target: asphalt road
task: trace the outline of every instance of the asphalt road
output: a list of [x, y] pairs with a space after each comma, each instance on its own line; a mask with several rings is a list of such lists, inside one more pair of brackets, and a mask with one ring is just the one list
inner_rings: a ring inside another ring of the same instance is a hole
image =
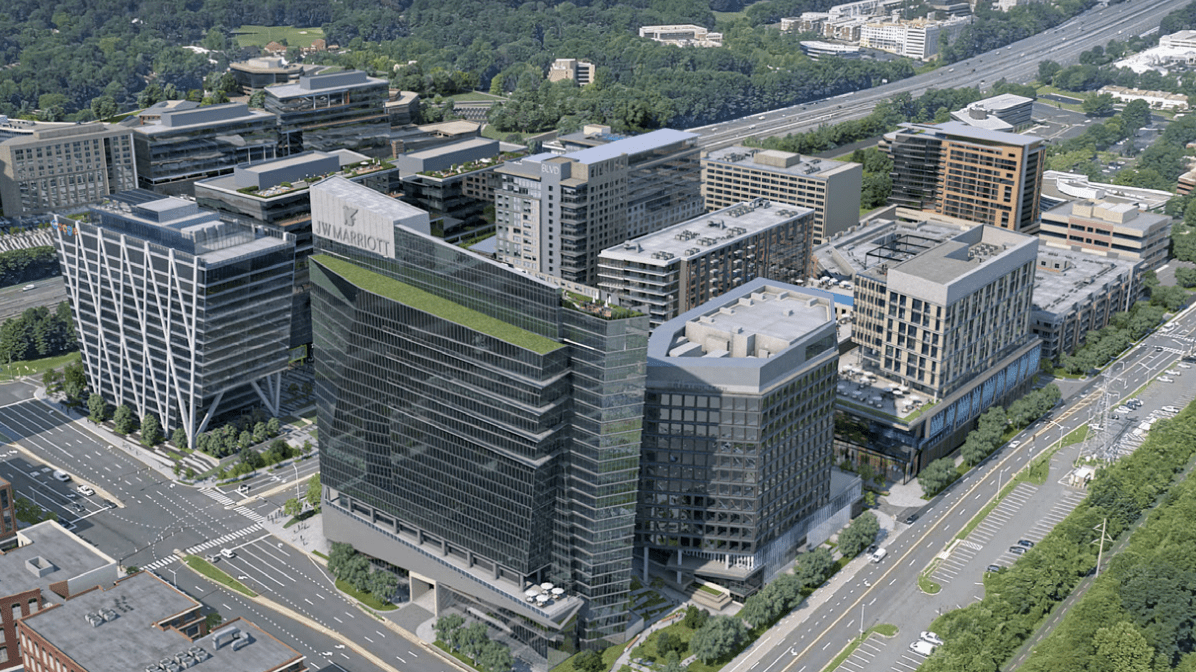
[[19, 315], [30, 307], [46, 306], [52, 309], [60, 302], [68, 299], [61, 275], [29, 283], [36, 288], [27, 291], [23, 288], [27, 285], [19, 285], [0, 289], [0, 322]]
[[902, 93], [918, 96], [930, 88], [940, 89], [976, 86], [987, 88], [1000, 79], [1018, 83], [1030, 83], [1036, 76], [1039, 61], [1051, 60], [1066, 66], [1075, 63], [1082, 52], [1115, 39], [1122, 40], [1157, 27], [1165, 15], [1188, 4], [1187, 0], [1129, 0], [1109, 7], [1092, 9], [1043, 34], [1033, 36], [1007, 46], [918, 76], [823, 100], [757, 114], [687, 130], [700, 134], [699, 145], [708, 150], [735, 144], [750, 136], [768, 136], [807, 131], [824, 124], [833, 124], [866, 116], [878, 102]]
[[[1078, 389], [1053, 416], [1036, 422], [1014, 439], [1020, 446], [1006, 445], [924, 508], [918, 521], [907, 527], [899, 524], [899, 533], [885, 546], [889, 556], [880, 563], [869, 564], [820, 606], [805, 614], [803, 607], [783, 621], [773, 637], [766, 636], [764, 647], [751, 655], [758, 662], [730, 672], [820, 672], [860, 630], [881, 623], [899, 624], [901, 635], [888, 642], [870, 640], [871, 661], [865, 669], [911, 671], [922, 661], [907, 647], [939, 614], [979, 599], [983, 588], [976, 585], [982, 567], [992, 563], [1006, 565], [1015, 559], [1005, 550], [1020, 538], [1040, 538], [1071, 509], [1056, 507], [1067, 495], [1032, 501], [1034, 493], [1022, 491], [1009, 506], [1020, 500], [1016, 510], [1004, 510], [991, 519], [995, 526], [964, 565], [954, 570], [959, 579], [950, 576], [941, 593], [931, 597], [920, 592], [916, 578], [950, 543], [953, 538], [997, 493], [1001, 482], [1066, 433], [1088, 422], [1094, 402], [1100, 397], [1104, 375]], [[1108, 370], [1118, 377], [1111, 389], [1126, 396], [1172, 367], [1191, 344], [1196, 326], [1196, 314], [1189, 312], [1173, 321], [1177, 326], [1170, 334], [1154, 333]], [[1196, 368], [1172, 383], [1153, 382], [1143, 398], [1142, 414], [1174, 402], [1177, 397], [1190, 399], [1196, 389]], [[1064, 503], [1074, 508], [1076, 499]]]

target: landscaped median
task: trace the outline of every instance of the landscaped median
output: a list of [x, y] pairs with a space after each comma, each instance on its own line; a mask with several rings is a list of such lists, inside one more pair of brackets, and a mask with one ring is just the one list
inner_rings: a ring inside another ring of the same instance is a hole
[[255, 599], [258, 595], [236, 579], [206, 560], [196, 555], [189, 555], [184, 558], [187, 566], [209, 579], [228, 588]]
[[827, 666], [823, 668], [824, 672], [829, 672], [838, 668], [847, 658], [851, 656], [860, 645], [864, 643], [871, 634], [875, 633], [890, 639], [896, 635], [898, 631], [898, 627], [891, 624], [879, 624], [867, 630], [862, 634], [851, 641]]

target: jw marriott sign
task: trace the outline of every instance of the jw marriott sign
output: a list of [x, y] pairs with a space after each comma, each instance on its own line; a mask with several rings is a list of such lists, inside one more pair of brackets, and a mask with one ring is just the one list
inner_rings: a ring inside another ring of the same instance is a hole
[[425, 234], [430, 234], [430, 219], [426, 211], [390, 198], [371, 189], [338, 176], [329, 178], [312, 186], [310, 192], [314, 236], [360, 249], [387, 258], [395, 258], [394, 226], [400, 225]]

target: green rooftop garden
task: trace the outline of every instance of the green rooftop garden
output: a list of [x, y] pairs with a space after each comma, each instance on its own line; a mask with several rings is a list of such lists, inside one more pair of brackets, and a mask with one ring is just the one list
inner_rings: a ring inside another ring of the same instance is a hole
[[312, 184], [330, 176], [339, 175], [350, 178], [381, 171], [393, 169], [393, 164], [375, 159], [347, 165], [334, 172], [308, 177], [304, 180], [297, 183], [283, 182], [277, 185], [263, 189], [253, 186], [236, 189], [240, 193], [264, 199], [276, 197], [296, 191], [305, 190]]
[[485, 158], [475, 161], [452, 165], [447, 170], [433, 171], [422, 171], [417, 175], [441, 179], [452, 177], [477, 170], [494, 167], [506, 161], [523, 156], [526, 152], [503, 152], [496, 158]]
[[543, 355], [563, 347], [561, 343], [510, 324], [399, 281], [339, 259], [325, 255], [312, 255], [312, 260], [364, 290], [451, 322], [488, 335], [517, 347]]
[[642, 314], [630, 308], [608, 305], [584, 295], [570, 291], [564, 289], [562, 297], [562, 305], [567, 308], [590, 314], [608, 320], [615, 320], [639, 316]]

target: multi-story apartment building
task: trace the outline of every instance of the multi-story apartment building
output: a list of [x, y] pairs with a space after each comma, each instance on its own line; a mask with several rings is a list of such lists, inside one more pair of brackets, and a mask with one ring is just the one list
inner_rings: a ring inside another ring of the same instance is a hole
[[758, 277], [787, 283], [801, 280], [808, 276], [814, 212], [810, 209], [774, 203], [765, 199], [756, 200], [715, 211], [655, 233], [602, 250], [598, 260], [598, 286], [605, 297], [647, 315], [653, 328]]
[[[16, 532], [17, 547], [5, 550], [0, 556], [0, 670], [16, 667], [24, 663], [17, 633], [17, 622], [40, 612], [49, 605], [82, 593], [101, 585], [109, 585], [118, 578], [118, 562], [62, 527], [55, 521], [45, 521]], [[10, 508], [12, 499], [10, 488], [0, 492], [8, 495]]]
[[137, 188], [137, 172], [134, 157], [132, 131], [123, 127], [97, 123], [38, 130], [0, 142], [0, 201], [7, 216], [16, 217], [76, 207], [96, 202], [110, 193]]
[[427, 211], [432, 218], [432, 234], [453, 242], [493, 231], [493, 223], [487, 221], [484, 215], [486, 204], [493, 204], [492, 172], [503, 160], [499, 141], [484, 138], [475, 138], [395, 157], [394, 163], [401, 175], [402, 200]]
[[237, 618], [222, 624], [209, 635], [202, 605], [150, 573], [142, 572], [78, 595], [22, 619], [17, 628], [21, 653], [29, 672], [122, 672], [126, 671], [169, 672], [187, 669], [197, 672], [305, 672], [304, 656], [248, 621]]
[[292, 154], [308, 150], [332, 151], [338, 149], [348, 149], [374, 157], [390, 156], [390, 117], [385, 105], [389, 102], [389, 86], [387, 80], [368, 76], [362, 71], [354, 70], [300, 77], [298, 82], [266, 87], [264, 107], [266, 111], [277, 115], [283, 152]]
[[132, 129], [139, 186], [166, 195], [192, 195], [194, 182], [200, 179], [231, 173], [237, 164], [277, 157], [280, 150], [276, 116], [267, 112], [251, 110], [243, 103], [232, 103], [202, 107], [187, 101], [171, 101], [155, 105], [120, 123]]
[[606, 638], [621, 642], [630, 617], [628, 607], [647, 340], [647, 318], [617, 307], [564, 301], [557, 287], [430, 236], [427, 214], [402, 202], [381, 210], [359, 185], [333, 177], [312, 187], [317, 253], [312, 260], [317, 400], [326, 535], [409, 571], [414, 599], [434, 590], [437, 616], [452, 608], [502, 622], [501, 636], [512, 638], [555, 665], [573, 645], [601, 646]]
[[923, 19], [906, 20], [902, 19], [871, 21], [862, 26], [859, 37], [859, 46], [877, 49], [920, 60], [927, 60], [937, 57], [942, 41], [953, 42], [967, 25], [971, 24], [971, 16], [957, 16], [942, 21]]
[[1110, 257], [1143, 261], [1145, 270], [1157, 270], [1167, 261], [1173, 218], [1163, 214], [1141, 211], [1136, 204], [1089, 199], [1066, 202], [1042, 214], [1039, 236], [1044, 244], [1055, 247], [1087, 250]]
[[575, 81], [578, 86], [584, 86], [594, 82], [596, 66], [590, 62], [569, 58], [555, 60], [551, 65], [548, 74], [548, 80], [553, 82], [567, 80]]
[[137, 418], [153, 412], [164, 428], [184, 428], [190, 446], [215, 415], [258, 402], [277, 416], [282, 372], [287, 367], [296, 243], [291, 235], [221, 221], [214, 212], [199, 209], [193, 202], [138, 190], [115, 194], [109, 202], [91, 209], [89, 220], [57, 222], [54, 240], [74, 315], [84, 367], [92, 388], [113, 405], [129, 405]]
[[1129, 309], [1141, 292], [1140, 276], [1144, 266], [1142, 261], [1103, 257], [1088, 251], [1064, 249], [1041, 245], [1038, 253], [1030, 330], [1042, 340], [1042, 358], [1057, 360], [1062, 355], [1072, 353], [1082, 345], [1088, 332], [1108, 326], [1113, 315]]
[[832, 236], [858, 224], [862, 177], [862, 166], [856, 163], [804, 157], [799, 154], [774, 150], [760, 150], [739, 146], [734, 146], [707, 152], [702, 159], [702, 191], [707, 210], [713, 211], [746, 201], [762, 198], [777, 202], [814, 209], [813, 244], [818, 245]]
[[1046, 147], [1044, 141], [1037, 137], [982, 129], [954, 121], [940, 124], [903, 124], [900, 130], [885, 135], [880, 147], [893, 159], [891, 203], [1012, 230], [1033, 233], [1036, 227]]
[[725, 585], [739, 600], [752, 593], [773, 573], [792, 560], [808, 529], [801, 522], [831, 502], [832, 438], [838, 362], [835, 309], [827, 293], [759, 279], [728, 292], [654, 329], [649, 342], [636, 546], [650, 550], [667, 571]]
[[313, 249], [309, 185], [321, 179], [336, 174], [385, 194], [396, 167], [348, 150], [338, 150], [330, 153], [313, 151], [278, 159], [237, 166], [233, 174], [202, 180], [195, 184], [195, 198], [199, 206], [216, 212], [222, 220], [262, 227], [294, 236], [296, 246], [289, 345], [292, 349], [292, 360], [302, 359], [312, 340], [310, 297], [311, 286], [307, 260]]

